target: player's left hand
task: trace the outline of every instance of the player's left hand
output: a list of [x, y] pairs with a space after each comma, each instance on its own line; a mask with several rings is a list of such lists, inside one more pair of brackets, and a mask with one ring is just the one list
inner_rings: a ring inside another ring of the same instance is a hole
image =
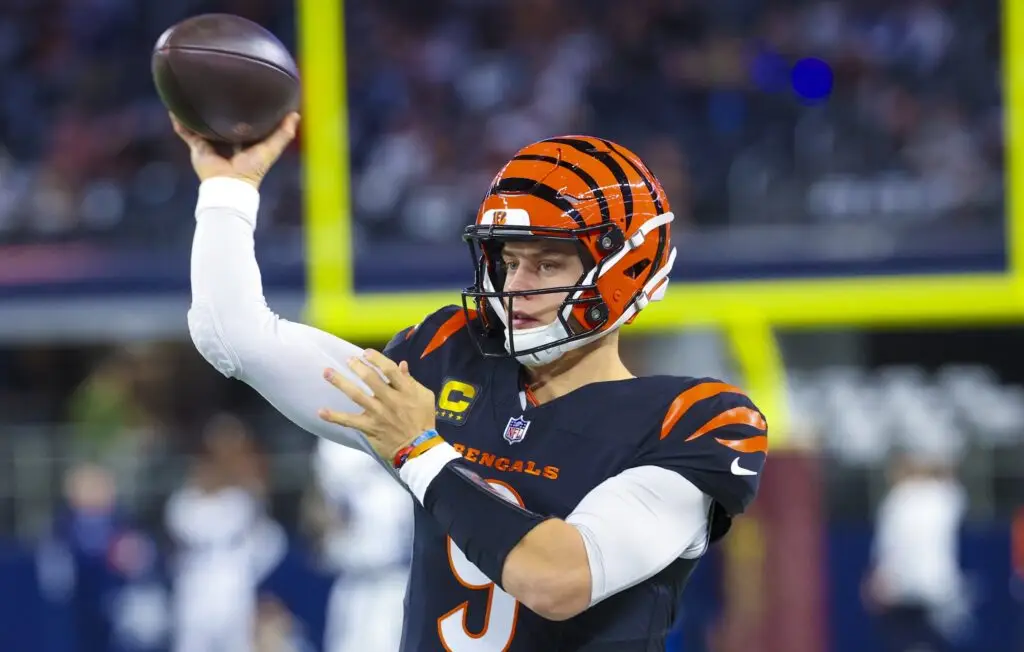
[[377, 453], [386, 461], [392, 461], [396, 453], [425, 431], [435, 428], [435, 394], [413, 378], [405, 361], [397, 364], [376, 350], [369, 349], [364, 352], [365, 359], [353, 356], [348, 362], [348, 367], [372, 390], [372, 396], [336, 370], [328, 369], [324, 372], [325, 379], [341, 391], [365, 411], [360, 414], [339, 412], [324, 408], [319, 411], [319, 417], [326, 421], [361, 431]]

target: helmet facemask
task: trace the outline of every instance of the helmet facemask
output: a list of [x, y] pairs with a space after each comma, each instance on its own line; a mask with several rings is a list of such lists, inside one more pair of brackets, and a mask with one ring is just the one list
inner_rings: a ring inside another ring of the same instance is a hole
[[[610, 259], [606, 256], [595, 264], [592, 256], [579, 237], [616, 229], [612, 224], [572, 229], [565, 228], [523, 227], [468, 226], [464, 238], [469, 246], [475, 269], [475, 284], [462, 292], [464, 309], [475, 308], [481, 319], [484, 330], [502, 330], [504, 334], [504, 353], [481, 351], [485, 355], [503, 357], [511, 356], [528, 366], [538, 366], [552, 363], [568, 351], [579, 347], [599, 337], [608, 321], [608, 311], [597, 284], [603, 265]], [[519, 241], [539, 242], [545, 240], [574, 243], [584, 266], [584, 271], [574, 284], [526, 290], [503, 291], [506, 278], [502, 257], [502, 247], [506, 242]], [[516, 297], [544, 295], [565, 294], [552, 322], [529, 329], [513, 330], [509, 316], [515, 312]]]

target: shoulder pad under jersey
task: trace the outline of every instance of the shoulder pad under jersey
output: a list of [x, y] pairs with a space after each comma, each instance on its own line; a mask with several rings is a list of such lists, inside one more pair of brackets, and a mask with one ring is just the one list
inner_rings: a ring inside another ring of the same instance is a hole
[[467, 328], [469, 320], [477, 318], [475, 311], [465, 311], [461, 306], [449, 305], [429, 315], [420, 323], [402, 330], [390, 341], [382, 352], [396, 362], [403, 360], [407, 361], [411, 368], [430, 358], [436, 358], [441, 350], [452, 346], [453, 341], [472, 345], [468, 338]]
[[768, 451], [767, 423], [765, 417], [747, 395], [737, 387], [712, 378], [684, 379], [677, 394], [667, 393], [662, 401], [664, 410], [660, 423], [645, 437], [633, 466], [653, 465], [677, 471], [720, 504], [732, 515], [740, 514], [747, 508], [756, 494]]

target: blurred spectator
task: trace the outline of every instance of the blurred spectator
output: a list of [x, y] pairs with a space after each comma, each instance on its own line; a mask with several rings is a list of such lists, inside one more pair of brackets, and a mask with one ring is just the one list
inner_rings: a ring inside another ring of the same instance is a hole
[[166, 527], [176, 545], [173, 588], [175, 603], [175, 650], [182, 652], [248, 652], [252, 649], [257, 607], [256, 586], [285, 554], [286, 542], [280, 527], [266, 513], [264, 503], [265, 479], [254, 443], [244, 424], [234, 416], [220, 414], [208, 424], [203, 437], [203, 449], [186, 484], [172, 495], [167, 507]]
[[149, 482], [162, 465], [158, 460], [169, 448], [167, 437], [170, 424], [168, 403], [174, 395], [172, 378], [174, 370], [166, 347], [137, 345], [116, 349], [106, 354], [75, 390], [68, 401], [67, 420], [72, 428], [72, 454], [75, 458], [96, 461], [113, 473], [122, 494], [123, 506], [135, 512], [145, 508], [138, 486]]
[[[127, 652], [164, 652], [168, 638], [167, 595], [162, 579], [156, 544], [148, 534], [136, 528], [120, 504], [119, 491], [112, 474], [102, 467], [91, 463], [79, 463], [70, 468], [65, 479], [65, 508], [57, 521], [53, 538], [47, 542], [39, 561], [49, 598], [59, 603], [70, 596], [74, 611], [74, 637], [83, 650]], [[68, 551], [72, 566], [65, 568], [60, 551]]]
[[865, 584], [865, 598], [878, 615], [880, 629], [888, 650], [895, 652], [939, 651], [951, 649], [951, 635], [955, 634], [969, 608], [965, 582], [959, 566], [958, 544], [960, 528], [966, 507], [964, 491], [946, 460], [918, 452], [898, 455], [890, 469], [890, 490], [878, 509], [874, 546], [874, 564]]
[[66, 501], [66, 512], [58, 529], [75, 550], [89, 557], [104, 557], [123, 525], [123, 515], [118, 513], [117, 488], [113, 476], [105, 469], [96, 465], [86, 463], [71, 467], [65, 479], [64, 493]]
[[75, 427], [75, 442], [81, 456], [96, 459], [108, 460], [119, 449], [124, 450], [124, 438], [130, 435], [130, 430], [142, 425], [144, 420], [144, 409], [137, 401], [131, 380], [131, 366], [127, 355], [117, 352], [105, 360], [101, 361], [74, 393], [70, 401], [68, 421]]

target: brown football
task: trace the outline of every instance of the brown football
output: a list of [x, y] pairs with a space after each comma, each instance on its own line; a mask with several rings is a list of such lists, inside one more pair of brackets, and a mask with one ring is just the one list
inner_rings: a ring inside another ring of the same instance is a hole
[[164, 32], [155, 45], [151, 62], [154, 81], [161, 100], [171, 113], [188, 128], [214, 142], [244, 145], [258, 141], [270, 134], [289, 112], [298, 110], [300, 98], [300, 78], [294, 59], [285, 47], [272, 33], [252, 21], [231, 14], [207, 14], [186, 19]]

